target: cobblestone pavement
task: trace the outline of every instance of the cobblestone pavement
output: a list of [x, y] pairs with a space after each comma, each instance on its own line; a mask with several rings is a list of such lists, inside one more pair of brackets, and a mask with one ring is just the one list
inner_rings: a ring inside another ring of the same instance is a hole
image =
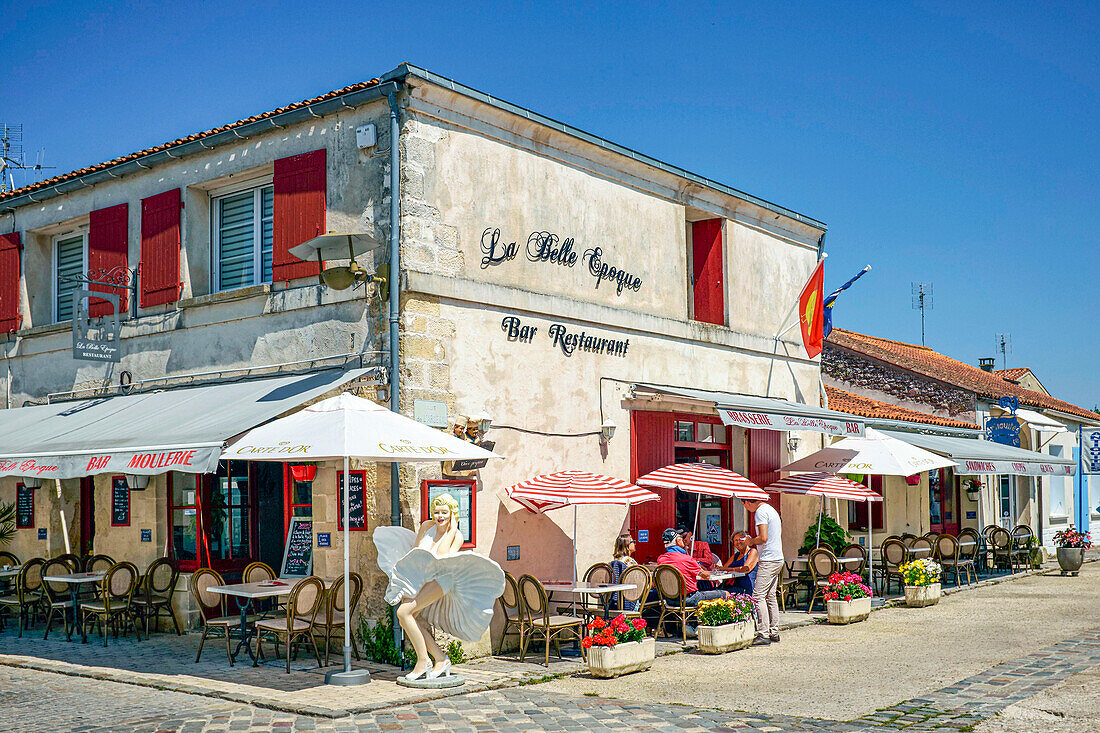
[[545, 691], [537, 685], [459, 695], [435, 701], [340, 718], [314, 718], [194, 695], [18, 668], [0, 668], [0, 729], [16, 731], [112, 731], [197, 733], [211, 731], [469, 731], [479, 733], [534, 730], [565, 731], [643, 730], [654, 731], [866, 731], [899, 730], [945, 733], [968, 730], [1008, 706], [1100, 664], [1100, 632], [1098, 628], [959, 681], [919, 699], [910, 700], [853, 721], [845, 722], [607, 699], [596, 697], [575, 697]]

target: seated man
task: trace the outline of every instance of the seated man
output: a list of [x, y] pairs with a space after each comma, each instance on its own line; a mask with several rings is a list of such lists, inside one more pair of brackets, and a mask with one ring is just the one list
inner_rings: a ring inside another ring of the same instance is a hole
[[657, 558], [657, 563], [671, 565], [679, 570], [684, 577], [687, 606], [696, 606], [700, 601], [729, 597], [729, 593], [722, 590], [699, 590], [698, 585], [699, 578], [705, 580], [710, 579], [710, 572], [702, 569], [697, 561], [684, 548], [682, 535], [674, 527], [664, 530], [663, 539], [666, 549], [664, 553]]
[[757, 550], [748, 543], [749, 537], [748, 532], [738, 531], [733, 536], [734, 553], [730, 558], [727, 564], [718, 569], [746, 574], [723, 585], [735, 593], [752, 595], [754, 591], [758, 560]]
[[695, 541], [692, 530], [687, 528], [682, 528], [679, 530], [683, 540], [683, 546], [705, 571], [709, 571], [713, 570], [715, 566], [719, 564], [719, 560], [712, 552], [708, 543], [704, 541]]

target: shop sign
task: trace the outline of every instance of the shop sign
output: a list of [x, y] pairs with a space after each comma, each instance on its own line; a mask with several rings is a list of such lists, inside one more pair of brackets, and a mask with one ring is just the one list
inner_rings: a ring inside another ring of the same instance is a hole
[[33, 458], [6, 458], [0, 455], [0, 475], [36, 476], [59, 479], [72, 478], [115, 471], [140, 475], [156, 475], [172, 470], [194, 473], [211, 473], [215, 471], [221, 452], [220, 446], [209, 446], [195, 449], [133, 452], [129, 451], [89, 455], [40, 456]]
[[996, 443], [1020, 448], [1020, 423], [1014, 415], [1006, 417], [986, 417], [985, 429], [986, 439]]
[[511, 561], [520, 560], [520, 548], [519, 544], [514, 546], [506, 546], [506, 560]]
[[1087, 473], [1100, 473], [1100, 428], [1082, 428], [1080, 438], [1080, 453], [1083, 465], [1083, 470]]
[[458, 530], [463, 539], [462, 549], [476, 547], [476, 481], [472, 479], [426, 479], [421, 482], [421, 521], [430, 520], [431, 502], [440, 494], [448, 494], [457, 502], [459, 509], [457, 518]]
[[[629, 347], [629, 339], [613, 339], [591, 334], [586, 331], [570, 331], [564, 324], [554, 323], [549, 326], [546, 334], [553, 346], [558, 347], [566, 357], [571, 357], [577, 350], [598, 354], [625, 357]], [[501, 328], [510, 342], [532, 343], [539, 331], [539, 326], [524, 325], [519, 317], [507, 316], [502, 319]]]
[[[118, 312], [119, 298], [117, 294], [106, 292], [93, 292], [77, 288], [73, 293], [72, 343], [73, 359], [103, 362], [121, 362], [120, 337], [120, 325]], [[87, 306], [89, 299], [93, 297], [109, 301], [112, 306], [112, 313], [108, 316], [94, 321], [90, 318]]]
[[[580, 262], [594, 280], [594, 286], [597, 290], [602, 283], [615, 287], [617, 295], [622, 295], [624, 291], [638, 292], [642, 285], [642, 279], [621, 267], [607, 262], [603, 248], [599, 246], [587, 248], [579, 256], [574, 237], [562, 238], [557, 234], [546, 231], [530, 233], [524, 247], [524, 254], [529, 262], [573, 268]], [[498, 266], [516, 259], [520, 250], [516, 241], [503, 242], [499, 228], [489, 227], [483, 230], [480, 245], [482, 256], [480, 264], [481, 269]]]
[[962, 475], [993, 474], [1045, 476], [1073, 476], [1076, 468], [1071, 464], [1057, 464], [1041, 462], [1006, 461], [976, 460], [957, 460], [961, 468], [958, 473]]
[[849, 421], [827, 418], [820, 418], [773, 414], [723, 408], [718, 411], [723, 424], [749, 428], [768, 429], [780, 431], [795, 431], [806, 430], [838, 436], [864, 436], [864, 424], [857, 421]]
[[431, 427], [443, 428], [448, 426], [448, 414], [447, 403], [443, 401], [420, 399], [414, 399], [414, 420]]
[[291, 517], [286, 540], [279, 578], [308, 577], [312, 572], [312, 543], [313, 535], [311, 518], [305, 517]]
[[331, 533], [326, 532], [322, 533], [318, 532], [317, 535], [317, 547], [331, 547]]

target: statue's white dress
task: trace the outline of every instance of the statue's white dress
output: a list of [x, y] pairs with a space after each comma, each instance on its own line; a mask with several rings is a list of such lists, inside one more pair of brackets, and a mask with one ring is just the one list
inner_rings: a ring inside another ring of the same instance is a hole
[[435, 527], [430, 527], [419, 546], [414, 547], [416, 534], [404, 527], [378, 526], [373, 533], [380, 568], [390, 579], [384, 598], [390, 605], [397, 605], [404, 599], [412, 599], [426, 583], [435, 580], [443, 590], [443, 597], [418, 614], [428, 623], [462, 640], [471, 642], [480, 640], [491, 622], [495, 600], [504, 592], [504, 573], [498, 564], [485, 556], [468, 551], [440, 557], [430, 550], [435, 541]]

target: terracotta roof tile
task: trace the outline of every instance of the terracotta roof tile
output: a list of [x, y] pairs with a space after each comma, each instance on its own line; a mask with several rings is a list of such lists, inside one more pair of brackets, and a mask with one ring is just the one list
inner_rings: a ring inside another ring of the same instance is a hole
[[1026, 367], [1019, 367], [1015, 368], [996, 370], [992, 373], [1004, 379], [1015, 381], [1030, 371], [1030, 369]]
[[107, 161], [75, 170], [4, 192], [0, 192], [0, 201], [27, 193], [42, 189], [126, 162], [144, 157], [186, 143], [204, 138], [254, 122], [276, 116], [282, 113], [378, 85], [381, 80], [376, 78], [294, 103], [208, 130], [200, 132]]
[[948, 427], [977, 430], [980, 426], [949, 418], [945, 418], [874, 400], [826, 385], [825, 389], [829, 401], [828, 405], [830, 409], [864, 417], [903, 421]]
[[1100, 414], [1036, 391], [1026, 389], [1004, 379], [1000, 376], [938, 353], [930, 348], [834, 328], [827, 340], [831, 344], [976, 393], [981, 397], [995, 399], [1005, 396], [1016, 396], [1022, 404], [1042, 408], [1051, 409], [1093, 421], [1100, 421]]

